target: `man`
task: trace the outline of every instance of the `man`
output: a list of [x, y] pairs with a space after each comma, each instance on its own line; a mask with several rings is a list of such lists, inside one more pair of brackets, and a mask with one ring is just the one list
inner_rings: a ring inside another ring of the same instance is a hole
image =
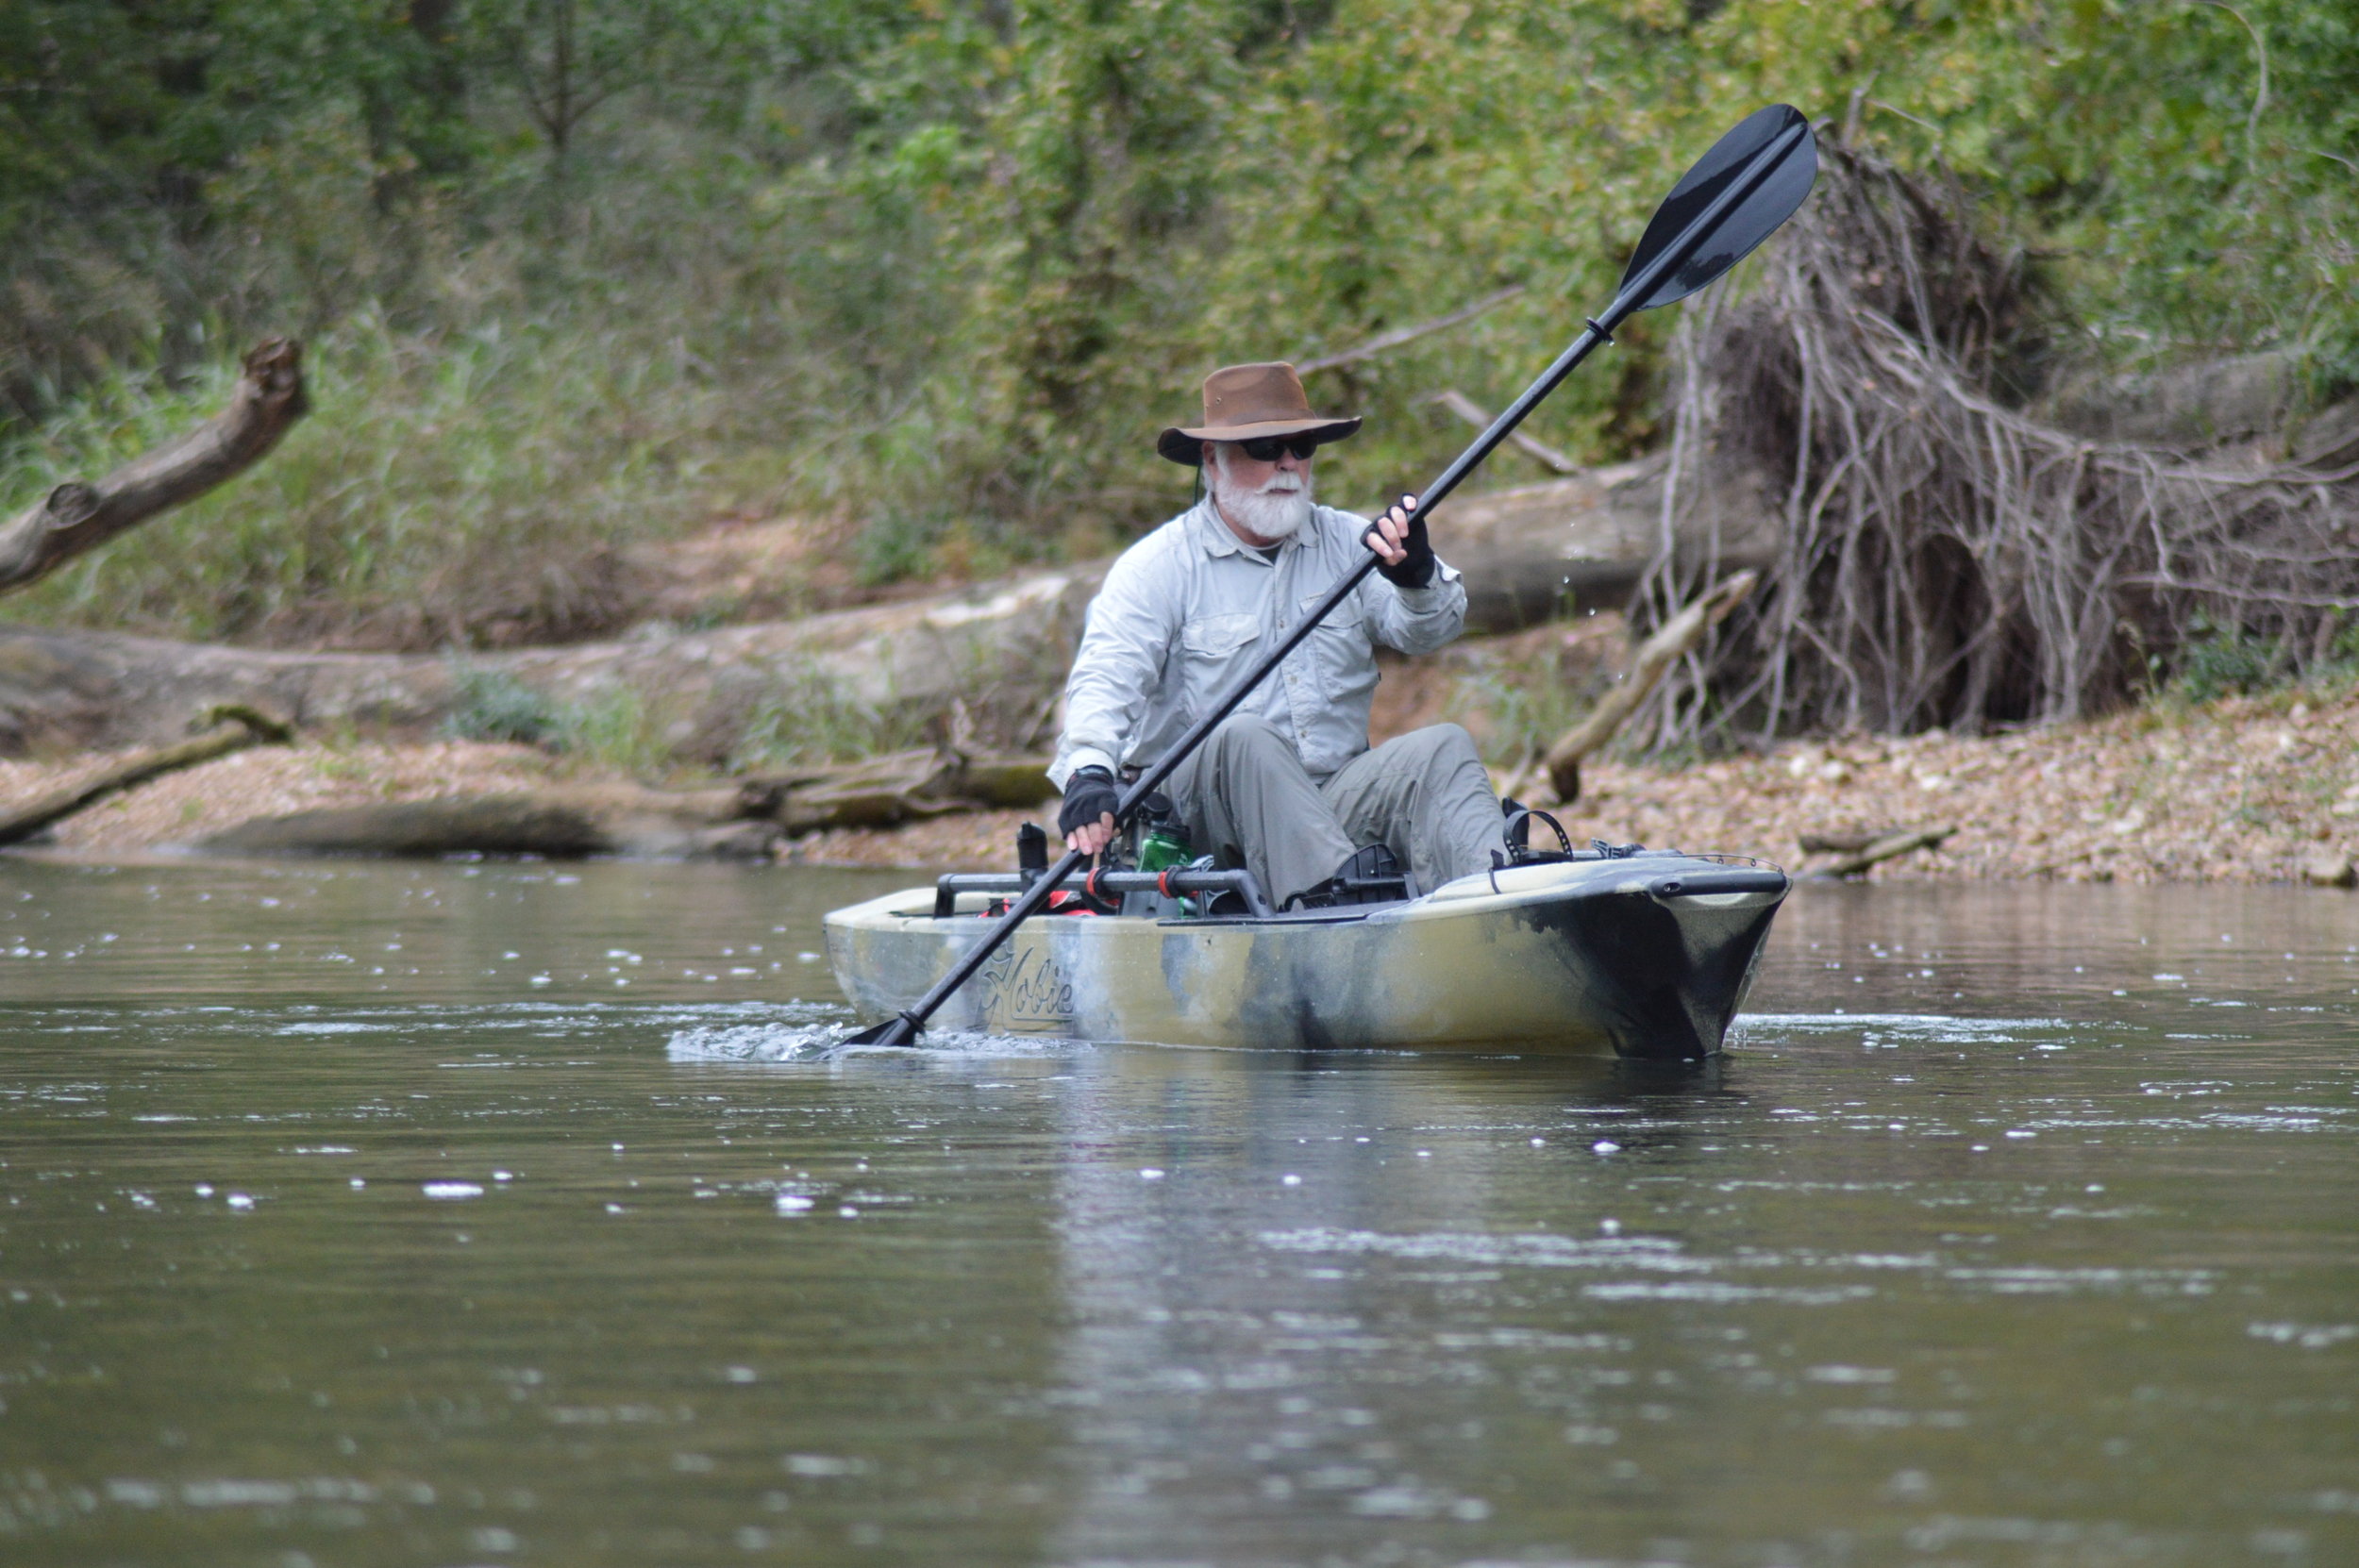
[[1375, 523], [1313, 502], [1312, 472], [1318, 446], [1351, 436], [1362, 421], [1313, 414], [1292, 365], [1265, 362], [1223, 368], [1203, 382], [1203, 424], [1163, 430], [1156, 445], [1163, 458], [1205, 471], [1204, 498], [1123, 553], [1092, 605], [1065, 692], [1066, 718], [1050, 777], [1065, 793], [1060, 823], [1068, 847], [1095, 854], [1113, 839], [1119, 769], [1150, 766], [1372, 548], [1380, 565], [1172, 775], [1165, 787], [1193, 847], [1226, 867], [1246, 866], [1280, 906], [1351, 902], [1357, 882], [1406, 866], [1421, 890], [1488, 868], [1500, 840], [1501, 809], [1469, 736], [1457, 725], [1433, 726], [1368, 749], [1367, 722], [1377, 678], [1376, 643], [1414, 655], [1440, 648], [1462, 630], [1466, 596], [1458, 574], [1436, 559], [1410, 495]]

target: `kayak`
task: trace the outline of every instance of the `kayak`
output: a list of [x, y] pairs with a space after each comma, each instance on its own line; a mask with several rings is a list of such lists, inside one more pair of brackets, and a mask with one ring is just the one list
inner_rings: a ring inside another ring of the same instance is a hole
[[[1273, 911], [1244, 872], [1122, 873], [1029, 921], [931, 1018], [929, 1028], [1230, 1048], [1444, 1050], [1694, 1060], [1718, 1053], [1754, 975], [1772, 919], [1791, 885], [1778, 867], [1735, 858], [1603, 845], [1598, 850], [1508, 863], [1405, 899], [1323, 909]], [[997, 926], [993, 916], [1028, 885], [1019, 874], [953, 876], [833, 911], [824, 921], [828, 958], [845, 994], [865, 1017], [885, 1017], [909, 1008]]]

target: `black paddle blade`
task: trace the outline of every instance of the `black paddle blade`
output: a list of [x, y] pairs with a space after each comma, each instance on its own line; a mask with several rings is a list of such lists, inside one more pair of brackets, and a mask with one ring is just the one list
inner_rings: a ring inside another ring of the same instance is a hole
[[[1671, 247], [1718, 194], [1751, 171], [1760, 158], [1775, 157], [1777, 164], [1745, 200], [1719, 220], [1710, 237], [1642, 298], [1627, 302], [1631, 310], [1650, 309], [1675, 302], [1704, 288], [1752, 251], [1793, 214], [1813, 187], [1817, 167], [1815, 141], [1801, 113], [1788, 105], [1774, 105], [1754, 112], [1721, 138], [1670, 192], [1652, 217], [1622, 278], [1626, 292], [1655, 259]], [[1799, 125], [1801, 133], [1778, 152], [1772, 150], [1790, 128]]]
[[880, 1045], [887, 1046], [907, 1046], [914, 1044], [920, 1026], [905, 1011], [879, 1025], [849, 1036], [840, 1043], [838, 1047]]

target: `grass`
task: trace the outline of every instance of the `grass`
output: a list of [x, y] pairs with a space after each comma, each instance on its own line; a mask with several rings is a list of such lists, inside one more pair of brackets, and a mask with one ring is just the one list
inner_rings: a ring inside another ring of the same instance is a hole
[[678, 761], [660, 714], [636, 691], [615, 686], [559, 709], [551, 742], [556, 750], [593, 765], [617, 772], [643, 776], [670, 771]]

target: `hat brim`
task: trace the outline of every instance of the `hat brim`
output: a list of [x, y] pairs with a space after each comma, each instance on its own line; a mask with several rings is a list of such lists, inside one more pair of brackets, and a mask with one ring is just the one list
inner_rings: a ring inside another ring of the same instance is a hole
[[1363, 425], [1360, 416], [1344, 419], [1310, 419], [1266, 422], [1230, 426], [1168, 427], [1160, 434], [1155, 446], [1159, 454], [1168, 459], [1188, 466], [1199, 466], [1202, 461], [1202, 444], [1207, 442], [1232, 442], [1302, 434], [1313, 434], [1322, 444], [1349, 437]]

